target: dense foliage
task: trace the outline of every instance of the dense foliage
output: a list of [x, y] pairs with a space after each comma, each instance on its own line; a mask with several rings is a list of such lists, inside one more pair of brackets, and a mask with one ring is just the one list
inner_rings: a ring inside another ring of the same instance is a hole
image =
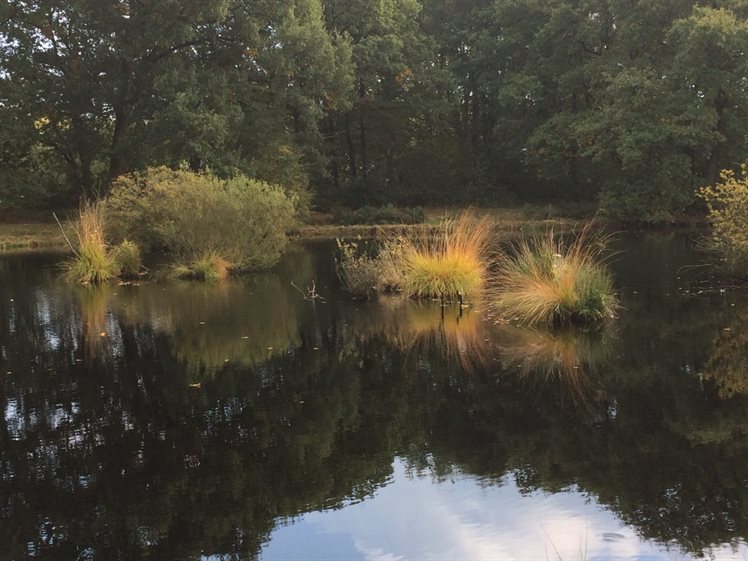
[[109, 236], [115, 241], [127, 239], [132, 240], [147, 251], [164, 251], [184, 260], [219, 256], [236, 268], [259, 269], [275, 265], [286, 245], [286, 232], [294, 223], [297, 211], [294, 197], [288, 195], [279, 187], [241, 176], [228, 180], [221, 180], [212, 175], [159, 167], [120, 177], [113, 184], [111, 192], [103, 202]]
[[710, 220], [712, 228], [708, 243], [710, 247], [722, 255], [726, 269], [731, 272], [743, 276], [748, 276], [748, 165], [742, 164], [740, 177], [730, 170], [722, 171], [721, 180], [717, 185], [701, 188], [698, 195], [705, 200], [708, 206]]
[[719, 169], [733, 168], [746, 157], [748, 7], [743, 0], [686, 0], [638, 2], [615, 0], [230, 0], [138, 2], [131, 0], [7, 0], [0, 9], [0, 205], [75, 203], [77, 195], [106, 191], [112, 178], [149, 166], [188, 164], [194, 171], [209, 168], [221, 177], [239, 173], [295, 189], [311, 186], [320, 204], [415, 204], [479, 199], [501, 203], [511, 199], [598, 200], [609, 215], [637, 221], [668, 221], [694, 201], [694, 188], [717, 181]]

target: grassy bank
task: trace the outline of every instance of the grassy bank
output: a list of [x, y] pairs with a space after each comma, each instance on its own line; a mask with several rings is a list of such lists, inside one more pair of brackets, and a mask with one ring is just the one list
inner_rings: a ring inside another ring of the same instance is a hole
[[[494, 218], [496, 230], [501, 231], [530, 234], [542, 233], [551, 229], [556, 232], [570, 230], [593, 216], [589, 210], [566, 212], [560, 209], [546, 205], [526, 205], [522, 207], [478, 209], [477, 214], [486, 214]], [[21, 250], [40, 248], [64, 248], [66, 244], [50, 212], [38, 212], [31, 214], [11, 215], [0, 213], [0, 251]], [[393, 224], [341, 225], [333, 223], [333, 215], [328, 213], [313, 213], [308, 223], [297, 228], [291, 233], [292, 237], [299, 239], [376, 238], [384, 235], [401, 233], [406, 234], [423, 230], [423, 225], [409, 225]], [[459, 210], [455, 208], [430, 208], [425, 211], [427, 224], [438, 230], [440, 219]], [[685, 220], [670, 227], [679, 229], [704, 227], [704, 221]], [[615, 225], [614, 229], [619, 230], [623, 228]]]
[[[542, 232], [552, 228], [556, 232], [567, 230], [592, 217], [592, 213], [582, 213], [565, 216], [558, 211], [551, 209], [547, 206], [526, 206], [518, 208], [482, 208], [475, 210], [478, 216], [486, 215], [494, 220], [496, 230], [500, 231], [529, 233]], [[326, 213], [313, 213], [308, 223], [297, 228], [291, 235], [299, 239], [326, 239], [359, 237], [366, 238], [377, 238], [423, 231], [423, 224], [374, 224], [342, 225], [333, 223], [333, 215]], [[425, 213], [425, 224], [433, 227], [437, 231], [443, 218], [454, 215], [462, 209], [456, 208], [426, 208]]]
[[0, 223], [0, 251], [24, 250], [40, 248], [58, 248], [62, 249], [66, 247], [65, 241], [61, 234], [58, 226], [53, 223], [40, 222], [36, 223]]

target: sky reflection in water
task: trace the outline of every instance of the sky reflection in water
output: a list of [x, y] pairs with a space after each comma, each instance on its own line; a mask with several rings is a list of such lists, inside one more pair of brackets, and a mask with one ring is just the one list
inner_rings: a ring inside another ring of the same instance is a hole
[[[276, 529], [261, 556], [262, 561], [320, 560], [413, 561], [447, 560], [488, 561], [502, 560], [531, 561], [550, 559], [601, 561], [630, 560], [672, 561], [697, 558], [683, 552], [677, 544], [665, 545], [641, 539], [634, 530], [591, 497], [573, 488], [553, 494], [540, 492], [524, 493], [514, 484], [511, 473], [504, 478], [501, 485], [487, 484], [472, 476], [459, 474], [436, 480], [428, 473], [414, 474], [401, 459], [395, 459], [391, 483], [378, 491], [374, 497], [339, 510], [309, 513]], [[706, 558], [719, 561], [748, 559], [748, 546], [742, 541], [734, 546], [719, 546], [706, 552]]]
[[[0, 308], [0, 484], [0, 561], [23, 558], [60, 559], [320, 559], [433, 560], [556, 559], [603, 559], [686, 559], [691, 551], [717, 559], [748, 559], [744, 540], [748, 534], [748, 293], [708, 291], [694, 279], [682, 278], [680, 267], [703, 260], [682, 237], [650, 236], [622, 241], [626, 251], [614, 266], [625, 309], [616, 325], [602, 333], [529, 331], [492, 322], [480, 304], [463, 312], [391, 298], [355, 303], [337, 290], [330, 245], [293, 250], [276, 270], [223, 284], [159, 283], [89, 289], [57, 281], [50, 255], [0, 258], [0, 280], [6, 291]], [[306, 302], [289, 284], [306, 285], [314, 278], [327, 303]]]

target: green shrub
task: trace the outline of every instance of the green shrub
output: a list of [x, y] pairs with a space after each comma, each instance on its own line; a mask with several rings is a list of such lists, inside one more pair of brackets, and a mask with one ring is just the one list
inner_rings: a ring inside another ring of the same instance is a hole
[[420, 207], [411, 207], [398, 208], [391, 204], [378, 207], [366, 206], [352, 211], [339, 209], [333, 217], [334, 223], [347, 225], [366, 224], [378, 225], [381, 224], [415, 224], [425, 222], [425, 211]]
[[709, 211], [709, 218], [712, 228], [708, 246], [722, 255], [726, 269], [732, 273], [744, 276], [748, 276], [748, 165], [742, 164], [739, 178], [732, 170], [725, 170], [721, 172], [721, 182], [713, 186], [701, 188], [698, 192], [699, 197], [706, 201]]
[[126, 279], [130, 279], [138, 277], [140, 273], [142, 265], [142, 258], [140, 250], [137, 244], [126, 239], [117, 246], [112, 249], [111, 253], [121, 277]]
[[161, 251], [170, 253], [181, 259], [190, 259], [196, 255], [218, 254], [238, 269], [260, 269], [270, 267], [276, 263], [287, 243], [286, 231], [295, 223], [297, 212], [294, 197], [287, 195], [282, 188], [241, 176], [226, 181], [211, 175], [159, 167], [117, 178], [104, 204], [113, 239], [131, 239], [146, 251]]
[[68, 240], [74, 256], [63, 264], [65, 278], [69, 281], [87, 284], [95, 284], [106, 282], [117, 275], [117, 266], [107, 247], [104, 238], [104, 220], [100, 207], [95, 204], [84, 204], [80, 210], [79, 218], [73, 227], [74, 239]]
[[212, 252], [208, 252], [193, 260], [186, 263], [179, 263], [175, 265], [172, 270], [172, 277], [181, 279], [214, 282], [227, 278], [229, 275], [231, 264], [218, 254]]
[[338, 252], [335, 259], [337, 273], [343, 287], [348, 292], [358, 298], [368, 298], [372, 296], [380, 280], [380, 263], [378, 259], [362, 251], [360, 242], [347, 242], [336, 238]]
[[596, 323], [608, 318], [615, 317], [618, 306], [611, 275], [601, 260], [601, 254], [604, 248], [604, 239], [589, 236], [587, 228], [568, 245], [555, 239], [552, 233], [544, 237], [523, 240], [518, 243], [513, 254], [501, 256], [495, 275], [496, 286], [491, 297], [492, 307], [505, 318], [531, 324], [561, 325], [572, 323]]

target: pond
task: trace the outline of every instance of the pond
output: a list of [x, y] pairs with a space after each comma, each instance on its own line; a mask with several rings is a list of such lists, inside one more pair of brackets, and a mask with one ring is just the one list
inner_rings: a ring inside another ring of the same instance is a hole
[[[614, 327], [598, 332], [543, 333], [497, 323], [478, 301], [462, 310], [389, 298], [357, 303], [339, 291], [329, 243], [295, 246], [274, 271], [215, 285], [163, 282], [93, 288], [69, 285], [57, 279], [58, 254], [0, 256], [0, 561], [28, 558], [70, 560], [202, 559], [321, 560], [373, 560], [636, 559], [748, 559], [748, 292], [702, 283], [704, 259], [685, 236], [652, 234], [623, 239], [613, 265], [624, 309]], [[313, 280], [322, 300], [308, 300], [302, 295]]]

